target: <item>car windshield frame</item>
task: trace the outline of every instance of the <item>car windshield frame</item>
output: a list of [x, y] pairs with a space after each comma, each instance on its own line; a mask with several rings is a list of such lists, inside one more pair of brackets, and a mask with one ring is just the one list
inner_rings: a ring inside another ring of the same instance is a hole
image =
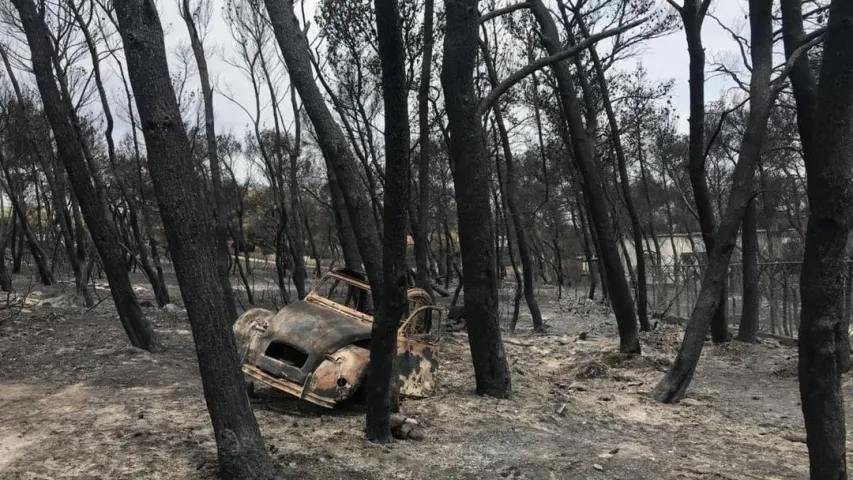
[[337, 289], [341, 288], [341, 283], [345, 284], [345, 287], [351, 289], [347, 294], [348, 301], [354, 295], [365, 295], [361, 301], [372, 305], [372, 296], [369, 285], [346, 275], [333, 271], [326, 274], [316, 286], [315, 285], [306, 297], [306, 301], [308, 301], [332, 308], [355, 317], [366, 322], [372, 323], [375, 307], [371, 310], [367, 311], [360, 310], [352, 306], [337, 301], [322, 294], [321, 289], [330, 282], [337, 283], [330, 288]]

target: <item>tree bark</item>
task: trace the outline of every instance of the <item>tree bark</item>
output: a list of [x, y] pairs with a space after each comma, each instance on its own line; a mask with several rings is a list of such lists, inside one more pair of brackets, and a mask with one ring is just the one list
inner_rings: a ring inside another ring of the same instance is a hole
[[431, 286], [428, 256], [429, 247], [428, 243], [429, 229], [429, 211], [431, 195], [430, 188], [430, 152], [431, 146], [429, 116], [429, 98], [434, 40], [433, 28], [434, 0], [424, 0], [424, 17], [422, 29], [423, 35], [423, 49], [420, 84], [418, 90], [418, 108], [419, 142], [420, 154], [418, 168], [418, 198], [417, 223], [415, 230], [415, 259], [417, 270], [417, 286], [431, 293]]
[[[495, 116], [495, 122], [503, 151], [506, 166], [505, 184], [503, 189], [505, 203], [509, 212], [510, 222], [515, 232], [519, 257], [522, 268], [523, 289], [524, 297], [530, 311], [535, 332], [540, 333], [545, 331], [540, 308], [535, 293], [533, 266], [533, 261], [531, 257], [528, 232], [529, 228], [525, 227], [518, 205], [518, 195], [514, 160], [508, 134], [499, 105], [496, 103], [493, 109]], [[497, 73], [490, 56], [487, 44], [483, 43], [481, 49], [487, 68], [490, 83], [493, 89], [498, 83]], [[513, 318], [517, 320], [517, 314]], [[507, 236], [511, 235], [508, 230]]]
[[477, 110], [479, 100], [475, 92], [473, 77], [477, 53], [478, 31], [478, 0], [447, 0], [445, 4], [446, 12], [446, 31], [441, 81], [445, 96], [450, 133], [450, 153], [457, 204], [459, 238], [464, 275], [462, 281], [465, 294], [465, 319], [474, 367], [477, 393], [502, 398], [511, 397], [511, 379], [500, 331], [498, 312], [498, 299], [495, 248], [492, 242], [493, 228], [489, 195], [489, 170], [484, 142], [483, 129]]
[[[611, 137], [616, 155], [620, 182], [623, 197], [630, 221], [636, 261], [637, 313], [640, 326], [642, 331], [650, 331], [651, 327], [648, 318], [648, 297], [645, 250], [643, 246], [643, 232], [636, 205], [634, 201], [627, 169], [627, 160], [621, 139], [620, 130], [611, 100], [605, 72], [595, 46], [590, 46], [589, 50], [598, 81], [600, 93], [611, 133]], [[591, 35], [584, 22], [582, 15], [578, 15], [577, 20], [583, 34], [587, 38]]]
[[225, 478], [244, 479], [269, 479], [275, 476], [274, 466], [265, 448], [244, 387], [234, 340], [231, 330], [231, 310], [225, 297], [217, 263], [216, 224], [203, 196], [197, 195], [203, 188], [203, 181], [191, 159], [189, 146], [169, 74], [162, 29], [155, 4], [147, 0], [125, 0], [114, 3], [128, 66], [128, 70], [142, 124], [148, 155], [148, 163], [172, 257], [196, 345], [203, 388], [215, 435], [221, 472]]
[[143, 349], [154, 351], [160, 348], [150, 324], [142, 312], [130, 283], [127, 269], [123, 262], [119, 236], [116, 226], [109, 217], [106, 204], [102, 202], [103, 196], [97, 185], [93, 183], [82, 144], [72, 118], [73, 112], [69, 110], [70, 99], [63, 99], [57, 86], [52, 63], [55, 53], [50, 42], [50, 33], [32, 0], [15, 0], [13, 4], [18, 11], [30, 47], [32, 64], [45, 112], [54, 134], [59, 157], [62, 161], [107, 275], [111, 292], [123, 326], [132, 344]]
[[189, 0], [182, 0], [181, 15], [187, 27], [201, 85], [204, 108], [205, 126], [205, 131], [213, 197], [213, 208], [215, 223], [216, 249], [216, 261], [223, 293], [233, 323], [237, 318], [237, 310], [229, 274], [229, 255], [227, 243], [227, 216], [223, 191], [221, 169], [216, 135], [213, 98], [213, 92], [210, 81], [205, 51], [190, 7]]
[[[2, 167], [4, 175], [6, 179], [5, 184], [12, 208], [21, 230], [21, 238], [25, 238], [37, 268], [40, 279], [43, 285], [49, 286], [55, 284], [55, 279], [53, 273], [48, 265], [47, 253], [44, 250], [29, 225], [26, 214], [26, 208], [18, 193], [13, 186], [12, 179], [7, 163], [2, 151], [0, 151], [0, 167]], [[20, 257], [15, 257], [15, 253], [13, 248], [13, 256], [14, 260], [13, 273], [19, 273], [20, 269]], [[22, 247], [23, 243], [19, 242], [18, 254], [22, 254]], [[13, 228], [13, 243], [15, 241]]]
[[382, 74], [382, 85], [385, 119], [385, 177], [383, 226], [383, 296], [372, 326], [367, 403], [367, 439], [377, 443], [389, 443], [393, 441], [390, 425], [390, 416], [398, 390], [398, 382], [395, 377], [395, 364], [397, 345], [397, 331], [400, 319], [408, 314], [406, 248], [406, 234], [410, 180], [409, 148], [410, 138], [405, 58], [398, 0], [375, 0], [376, 23]]
[[[594, 137], [585, 131], [572, 76], [565, 62], [558, 62], [551, 67], [557, 81], [561, 105], [569, 125], [569, 132], [576, 162], [580, 175], [586, 185], [590, 219], [598, 238], [599, 254], [603, 261], [612, 308], [616, 316], [620, 337], [620, 351], [633, 354], [639, 354], [641, 350], [637, 330], [637, 322], [632, 295], [628, 285], [611, 222], [600, 174], [594, 155]], [[560, 51], [561, 44], [555, 22], [550, 13], [541, 0], [533, 0], [532, 11], [542, 31], [541, 37], [542, 42], [549, 54], [554, 55]]]
[[773, 30], [772, 25], [772, 0], [750, 0], [751, 54], [753, 69], [750, 84], [750, 108], [746, 127], [739, 150], [739, 157], [732, 176], [733, 183], [725, 212], [711, 251], [698, 298], [687, 327], [679, 353], [667, 374], [655, 388], [654, 395], [657, 400], [666, 403], [676, 402], [682, 398], [692, 378], [699, 360], [707, 332], [719, 307], [732, 252], [736, 245], [738, 232], [748, 205], [753, 195], [755, 172], [773, 100], [770, 81], [772, 69]]
[[306, 288], [306, 282], [308, 275], [305, 263], [303, 225], [299, 196], [299, 181], [298, 164], [301, 151], [301, 137], [302, 133], [300, 112], [296, 100], [296, 91], [291, 89], [291, 101], [294, 113], [295, 134], [293, 142], [290, 146], [289, 152], [290, 168], [289, 174], [290, 178], [290, 214], [291, 226], [290, 230], [291, 238], [291, 249], [294, 261], [294, 266], [292, 278], [297, 291], [298, 299], [303, 299], [307, 293]]
[[[689, 122], [688, 169], [701, 231], [707, 255], [706, 259], [710, 264], [710, 256], [714, 246], [714, 236], [717, 228], [710, 191], [708, 186], [705, 169], [705, 53], [702, 41], [702, 25], [709, 7], [711, 0], [685, 0], [684, 5], [680, 10], [688, 47], [689, 61], [689, 93], [690, 97]], [[722, 293], [712, 324], [712, 338], [714, 342], [721, 343], [729, 340], [725, 308], [726, 298]], [[722, 292], [726, 290], [723, 285]]]
[[314, 79], [307, 40], [294, 13], [293, 0], [265, 0], [268, 14], [294, 88], [297, 90], [316, 133], [319, 145], [329, 170], [333, 170], [345, 205], [346, 211], [371, 288], [375, 305], [381, 305], [382, 289], [383, 284], [382, 249], [376, 222], [371, 207], [371, 192], [367, 192], [360, 175], [358, 164], [349, 147], [346, 137], [332, 115]]
[[[843, 314], [845, 259], [851, 225], [850, 210], [853, 206], [853, 137], [849, 134], [853, 128], [853, 2], [833, 0], [831, 4], [817, 92], [813, 94], [814, 80], [808, 71], [808, 60], [804, 55], [791, 72], [804, 150], [810, 215], [806, 232], [805, 250], [800, 280], [802, 307], [799, 335], [799, 376], [801, 400], [807, 436], [811, 479], [847, 479], [845, 417], [841, 376], [849, 367], [848, 321]], [[786, 50], [801, 42], [802, 18], [799, 2], [783, 1], [783, 22]]]
[[760, 298], [758, 260], [758, 247], [757, 228], [758, 214], [757, 199], [753, 198], [750, 202], [744, 215], [742, 227], [742, 251], [743, 295], [741, 316], [737, 339], [742, 342], [755, 343], [759, 327], [759, 314]]

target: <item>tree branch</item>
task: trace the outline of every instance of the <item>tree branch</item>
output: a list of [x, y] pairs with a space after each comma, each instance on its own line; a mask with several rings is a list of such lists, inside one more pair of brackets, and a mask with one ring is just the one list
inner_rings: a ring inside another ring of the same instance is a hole
[[815, 37], [804, 43], [794, 51], [786, 61], [782, 70], [778, 76], [771, 82], [772, 89], [771, 94], [771, 99], [775, 99], [784, 87], [784, 82], [797, 60], [811, 48], [824, 40], [825, 28], [815, 31], [819, 32], [817, 35], [809, 34], [809, 37]]
[[493, 10], [481, 16], [478, 21], [481, 24], [500, 16], [522, 9], [531, 7], [532, 3], [530, 2], [521, 2], [501, 8]]
[[536, 71], [561, 61], [578, 54], [582, 51], [598, 41], [621, 33], [637, 26], [645, 22], [648, 18], [643, 18], [636, 21], [632, 22], [620, 27], [604, 31], [590, 36], [573, 47], [569, 48], [558, 53], [535, 61], [518, 70], [503, 80], [482, 99], [477, 109], [478, 116], [481, 116], [488, 111], [501, 95], [532, 73]]
[[681, 13], [682, 9], [682, 6], [678, 5], [674, 0], [667, 0], [667, 1], [677, 12]]

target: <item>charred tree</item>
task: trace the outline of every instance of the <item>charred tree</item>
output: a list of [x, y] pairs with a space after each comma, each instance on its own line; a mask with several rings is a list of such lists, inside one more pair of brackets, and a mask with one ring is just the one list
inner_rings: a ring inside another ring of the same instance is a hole
[[490, 179], [482, 126], [477, 110], [479, 100], [474, 89], [474, 72], [478, 46], [478, 0], [447, 0], [445, 4], [446, 12], [446, 31], [441, 81], [445, 96], [450, 135], [450, 153], [457, 206], [459, 237], [464, 276], [461, 280], [465, 293], [465, 319], [474, 367], [477, 393], [502, 398], [511, 397], [511, 379], [501, 336], [498, 315], [498, 273], [496, 269], [489, 187]]
[[[611, 305], [616, 316], [620, 337], [620, 352], [637, 354], [641, 351], [637, 330], [637, 322], [633, 299], [622, 264], [600, 173], [594, 157], [594, 136], [586, 132], [581, 113], [579, 102], [570, 70], [565, 62], [557, 62], [550, 67], [556, 78], [561, 105], [569, 126], [569, 134], [576, 164], [584, 185], [589, 212], [588, 216], [598, 240], [598, 251], [603, 264]], [[541, 0], [533, 0], [531, 4], [533, 13], [541, 29], [541, 42], [551, 56], [561, 52], [561, 43], [554, 19]]]
[[731, 256], [736, 245], [738, 232], [748, 205], [753, 196], [755, 172], [772, 104], [779, 89], [771, 86], [773, 36], [772, 17], [772, 0], [749, 0], [749, 16], [751, 31], [751, 44], [752, 76], [750, 80], [750, 107], [746, 127], [740, 146], [738, 159], [732, 176], [733, 183], [726, 208], [709, 257], [698, 298], [687, 327], [679, 353], [667, 374], [655, 388], [654, 395], [657, 400], [666, 403], [676, 402], [683, 397], [696, 369], [708, 330], [719, 307]]
[[[643, 245], [643, 231], [636, 205], [631, 190], [627, 167], [627, 160], [620, 134], [620, 130], [611, 98], [608, 84], [602, 63], [595, 46], [590, 46], [589, 51], [598, 82], [599, 89], [611, 133], [611, 137], [616, 155], [619, 177], [619, 182], [630, 221], [633, 245], [636, 259], [636, 271], [637, 313], [640, 326], [643, 331], [651, 331], [648, 315], [648, 305], [646, 257]], [[582, 15], [577, 15], [578, 24], [584, 36], [588, 38], [590, 34], [583, 19]]]
[[347, 215], [364, 268], [371, 286], [374, 304], [381, 305], [383, 269], [382, 264], [382, 247], [379, 240], [379, 233], [371, 205], [371, 196], [362, 182], [358, 164], [351, 151], [346, 137], [332, 115], [314, 79], [309, 46], [294, 11], [293, 0], [264, 0], [268, 14], [294, 89], [297, 90], [316, 133], [317, 139], [327, 165], [327, 170], [334, 172], [336, 182], [331, 182], [334, 200], [336, 194], [333, 183], [339, 187], [340, 197], [344, 205], [336, 204], [336, 209], [345, 206], [345, 211], [340, 212], [341, 216]]
[[[760, 300], [758, 258], [758, 241], [757, 232], [758, 214], [757, 199], [753, 198], [749, 203], [743, 218], [742, 229], [742, 256], [743, 296], [741, 317], [737, 336], [737, 340], [750, 343], [755, 343], [759, 327], [759, 304]], [[768, 242], [772, 241], [768, 237]]]
[[237, 310], [229, 274], [229, 255], [227, 243], [227, 220], [223, 192], [221, 168], [216, 135], [213, 99], [213, 91], [210, 80], [203, 42], [198, 30], [195, 17], [204, 6], [203, 0], [195, 10], [191, 9], [189, 0], [182, 0], [181, 9], [181, 15], [186, 25], [189, 34], [191, 47], [195, 58], [201, 85], [204, 108], [205, 132], [213, 198], [213, 208], [215, 221], [216, 249], [216, 260], [224, 297], [229, 310], [232, 322], [237, 320]]
[[[811, 479], [847, 479], [845, 417], [841, 375], [849, 369], [848, 319], [843, 315], [845, 259], [851, 225], [850, 210], [853, 206], [853, 140], [850, 133], [853, 128], [853, 2], [832, 0], [817, 88], [806, 56], [800, 56], [790, 72], [797, 108], [799, 129], [804, 152], [810, 213], [806, 233], [804, 260], [800, 279], [802, 308], [799, 332], [799, 373], [800, 393], [807, 437]], [[784, 46], [788, 55], [800, 48], [804, 41], [801, 5], [798, 0], [782, 0]]]
[[420, 83], [418, 89], [418, 119], [420, 156], [418, 166], [418, 194], [417, 223], [415, 227], [415, 259], [417, 270], [417, 286], [431, 293], [431, 283], [428, 256], [429, 249], [428, 240], [429, 233], [430, 181], [430, 152], [431, 146], [429, 116], [429, 96], [431, 79], [434, 38], [433, 28], [434, 0], [425, 0], [424, 5], [423, 36], [423, 50]]
[[232, 317], [217, 265], [217, 243], [215, 219], [200, 192], [204, 189], [203, 181], [191, 159], [189, 144], [183, 125], [169, 72], [162, 29], [155, 4], [147, 0], [123, 0], [114, 3], [131, 81], [148, 151], [148, 164], [158, 201], [171, 255], [189, 317], [198, 356], [204, 394], [214, 429], [221, 472], [225, 478], [244, 479], [269, 479], [275, 477], [274, 466], [265, 448], [244, 387], [234, 340], [231, 330]]
[[383, 226], [383, 293], [378, 314], [373, 321], [370, 349], [369, 380], [367, 399], [367, 438], [375, 443], [388, 443], [393, 441], [390, 428], [390, 414], [393, 407], [398, 383], [395, 378], [395, 362], [397, 346], [397, 332], [399, 321], [408, 313], [406, 249], [407, 206], [409, 198], [410, 175], [409, 152], [410, 136], [404, 50], [398, 0], [375, 0], [376, 22], [381, 69], [385, 119], [385, 148], [386, 154]]
[[[538, 334], [545, 331], [540, 308], [534, 292], [533, 263], [531, 256], [529, 234], [530, 226], [524, 224], [524, 220], [518, 206], [518, 198], [515, 163], [506, 127], [500, 107], [497, 102], [493, 108], [495, 119], [495, 123], [498, 131], [506, 168], [504, 185], [502, 189], [511, 224], [515, 233], [518, 253], [522, 269], [523, 293], [531, 315], [534, 329]], [[497, 73], [490, 55], [488, 45], [484, 39], [481, 48], [487, 69], [490, 84], [494, 89], [498, 84]], [[517, 320], [517, 315], [513, 315], [514, 320]], [[508, 230], [507, 236], [511, 235]]]
[[[714, 235], [718, 231], [713, 209], [713, 202], [707, 181], [705, 163], [706, 159], [705, 120], [705, 53], [702, 41], [702, 28], [711, 0], [685, 0], [684, 5], [678, 8], [684, 27], [688, 49], [689, 61], [689, 136], [688, 167], [690, 180], [693, 191], [697, 214], [709, 264], [714, 245]], [[726, 306], [725, 288], [723, 284], [720, 297], [711, 328], [713, 341], [718, 343], [727, 342], [729, 338], [725, 308]]]
[[53, 70], [52, 60], [55, 56], [47, 27], [32, 0], [15, 0], [13, 4], [17, 10], [29, 44], [32, 66], [46, 115], [53, 131], [59, 157], [63, 163], [72, 187], [108, 278], [110, 289], [123, 326], [133, 346], [153, 351], [159, 349], [154, 332], [139, 305], [128, 276], [128, 269], [124, 263], [119, 233], [108, 212], [101, 191], [93, 181], [78, 131], [75, 127], [69, 99], [63, 97], [59, 90]]

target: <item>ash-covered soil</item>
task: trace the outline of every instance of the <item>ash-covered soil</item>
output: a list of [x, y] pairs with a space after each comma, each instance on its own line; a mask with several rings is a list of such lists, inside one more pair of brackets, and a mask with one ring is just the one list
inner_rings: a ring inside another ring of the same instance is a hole
[[[655, 403], [649, 393], [674, 357], [683, 330], [666, 324], [643, 336], [643, 357], [627, 358], [618, 353], [613, 319], [601, 305], [573, 297], [558, 302], [552, 290], [543, 288], [539, 293], [550, 333], [533, 337], [523, 315], [518, 335], [504, 337], [513, 376], [514, 399], [500, 400], [476, 396], [466, 334], [447, 333], [442, 345], [440, 390], [432, 399], [403, 401], [403, 413], [418, 420], [427, 435], [423, 441], [401, 441], [389, 446], [374, 446], [363, 439], [364, 406], [353, 402], [331, 411], [306, 405], [265, 388], [253, 402], [267, 446], [291, 477], [303, 479], [677, 479], [799, 479], [807, 477], [807, 460], [796, 379], [796, 351], [772, 341], [756, 345], [707, 346], [687, 399], [675, 406]], [[216, 473], [215, 447], [202, 395], [190, 330], [183, 309], [146, 309], [166, 350], [152, 355], [129, 346], [109, 299], [91, 311], [75, 305], [60, 290], [34, 286], [26, 304], [0, 312], [0, 479], [86, 478], [133, 479], [214, 478]], [[140, 285], [141, 297], [151, 294]]]

